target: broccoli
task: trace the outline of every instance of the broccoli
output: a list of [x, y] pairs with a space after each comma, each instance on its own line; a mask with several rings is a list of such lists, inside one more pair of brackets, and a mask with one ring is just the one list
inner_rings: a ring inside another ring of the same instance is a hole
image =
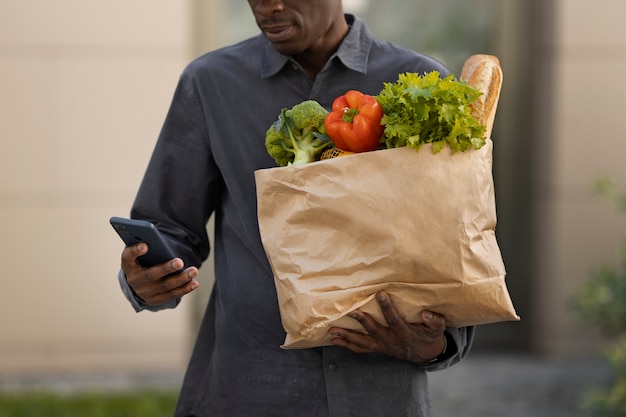
[[290, 109], [283, 109], [278, 118], [269, 128], [266, 133], [265, 143], [267, 151], [275, 160], [279, 166], [298, 165], [314, 162], [325, 149], [333, 147], [333, 143], [327, 135], [324, 125], [325, 116], [329, 113], [317, 101], [307, 100], [295, 105]]

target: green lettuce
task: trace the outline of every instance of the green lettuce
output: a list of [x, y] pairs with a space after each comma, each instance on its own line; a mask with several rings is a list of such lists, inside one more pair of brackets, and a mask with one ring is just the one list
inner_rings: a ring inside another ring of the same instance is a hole
[[436, 70], [422, 75], [415, 73], [402, 73], [395, 83], [385, 83], [383, 89], [376, 97], [383, 109], [384, 115], [381, 123], [386, 127], [380, 144], [385, 148], [408, 147], [418, 150], [423, 143], [432, 143], [433, 153], [439, 153], [447, 144], [453, 152], [478, 149], [484, 145], [486, 127], [478, 122], [471, 114], [471, 105], [482, 93], [461, 80], [456, 80], [452, 74], [443, 79]]

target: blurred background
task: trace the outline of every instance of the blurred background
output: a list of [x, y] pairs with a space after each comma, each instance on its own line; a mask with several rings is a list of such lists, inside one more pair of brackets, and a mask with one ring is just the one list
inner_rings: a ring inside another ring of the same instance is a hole
[[[15, 381], [48, 381], [44, 376], [90, 375], [93, 382], [101, 375], [119, 378], [168, 374], [176, 384], [185, 366], [211, 282], [211, 267], [202, 268], [203, 286], [172, 311], [136, 314], [120, 292], [116, 277], [122, 245], [107, 220], [112, 216], [127, 216], [181, 71], [197, 55], [258, 33], [246, 2], [211, 0], [0, 0], [0, 252], [4, 284], [0, 296], [0, 380], [8, 387]], [[621, 243], [626, 236], [626, 217], [594, 192], [594, 181], [607, 176], [626, 184], [624, 107], [626, 92], [626, 32], [622, 24], [626, 3], [609, 0], [344, 0], [345, 10], [360, 15], [376, 35], [436, 57], [458, 74], [465, 59], [475, 53], [497, 54], [504, 70], [504, 83], [494, 131], [494, 172], [498, 213], [497, 233], [507, 268], [507, 284], [521, 321], [480, 326], [475, 346], [477, 354], [507, 354], [535, 358], [571, 358], [574, 362], [596, 355], [606, 341], [596, 327], [582, 324], [571, 311], [571, 297], [599, 265], [618, 263]]]

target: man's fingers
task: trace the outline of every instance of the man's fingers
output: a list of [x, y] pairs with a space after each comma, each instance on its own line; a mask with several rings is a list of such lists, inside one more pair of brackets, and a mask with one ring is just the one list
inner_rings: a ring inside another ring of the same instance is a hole
[[375, 352], [376, 350], [376, 342], [368, 335], [346, 329], [338, 328], [331, 328], [330, 332], [334, 337], [331, 341], [334, 345], [346, 348], [358, 353]]
[[[189, 267], [181, 273], [162, 277], [152, 280], [148, 278], [144, 278], [143, 284], [134, 287], [136, 294], [149, 304], [157, 305], [168, 301], [173, 298], [179, 298], [189, 293], [199, 287], [199, 283], [196, 278], [198, 274], [197, 268], [193, 267]], [[152, 270], [155, 268], [150, 268], [147, 270]]]
[[138, 244], [125, 247], [122, 253], [121, 262], [122, 260], [122, 266], [124, 270], [130, 266], [136, 266], [136, 258], [147, 253], [148, 249], [147, 245], [144, 243], [140, 243]]
[[137, 258], [147, 253], [149, 249], [147, 244], [143, 243], [129, 246], [123, 250], [121, 259], [122, 267], [128, 283], [136, 294], [145, 302], [152, 305], [158, 305], [183, 296], [196, 289], [199, 285], [196, 279], [198, 272], [197, 267], [188, 267], [183, 272], [184, 262], [179, 257], [151, 267], [145, 267], [138, 263]]
[[[149, 250], [148, 245], [142, 242], [135, 245], [132, 245], [125, 248], [122, 253], [122, 268], [126, 273], [130, 268], [145, 269], [138, 261], [137, 258], [146, 254]], [[182, 269], [184, 265], [183, 261], [179, 258], [175, 258], [160, 265], [151, 266], [150, 275], [156, 279], [160, 278], [162, 276], [169, 275]]]
[[199, 287], [199, 282], [195, 279], [196, 275], [190, 273], [189, 274], [187, 270], [179, 276], [185, 276], [185, 278], [181, 280], [175, 280], [167, 279], [167, 287], [172, 286], [172, 288], [163, 293], [166, 295], [166, 300], [174, 298], [179, 298], [191, 292]]
[[180, 273], [175, 275], [171, 275], [163, 277], [158, 280], [157, 287], [160, 288], [161, 292], [170, 292], [179, 288], [186, 286], [196, 279], [197, 275], [197, 270], [195, 267], [191, 267]]
[[[146, 281], [151, 282], [160, 280], [164, 277], [168, 276], [177, 272], [181, 270], [184, 265], [183, 261], [179, 258], [176, 258], [169, 261], [146, 269]], [[175, 276], [184, 275], [182, 274], [178, 274]], [[195, 278], [195, 274], [194, 276], [189, 278]]]
[[407, 327], [405, 321], [401, 319], [393, 305], [387, 293], [382, 291], [376, 294], [376, 298], [378, 303], [381, 308], [383, 314], [388, 326], [393, 329], [397, 329], [401, 328], [404, 329]]
[[[182, 284], [179, 280], [171, 278], [163, 279], [161, 286], [162, 291], [157, 293], [150, 298], [152, 304], [162, 304], [174, 298], [181, 298], [199, 287], [199, 282], [194, 278], [189, 281], [186, 277]], [[184, 273], [179, 275], [185, 275]]]
[[421, 311], [421, 317], [423, 321], [424, 326], [428, 327], [428, 328], [433, 330], [438, 331], [445, 329], [446, 324], [445, 323], [445, 319], [442, 315], [429, 311]]
[[357, 310], [349, 314], [349, 318], [350, 317], [356, 320], [370, 333], [370, 329], [375, 331], [378, 324], [369, 314], [366, 314], [358, 310]]

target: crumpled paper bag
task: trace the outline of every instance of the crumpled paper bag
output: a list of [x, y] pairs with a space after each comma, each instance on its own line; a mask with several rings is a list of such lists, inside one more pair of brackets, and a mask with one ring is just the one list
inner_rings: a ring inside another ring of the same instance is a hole
[[358, 322], [346, 316], [357, 308], [366, 311], [384, 325], [384, 318], [375, 298], [376, 291], [385, 290], [403, 318], [410, 323], [420, 322], [420, 312], [426, 309], [444, 315], [448, 327], [460, 327], [518, 319], [505, 284], [505, 268], [495, 235], [496, 212], [492, 170], [492, 140], [480, 149], [454, 153], [448, 148], [433, 155], [431, 145], [423, 145], [418, 152], [409, 148], [388, 149], [351, 155], [304, 165], [264, 169], [255, 172], [260, 233], [263, 245], [274, 275], [282, 322], [287, 335], [282, 347], [291, 349], [330, 345], [329, 328], [335, 326], [364, 331]]

